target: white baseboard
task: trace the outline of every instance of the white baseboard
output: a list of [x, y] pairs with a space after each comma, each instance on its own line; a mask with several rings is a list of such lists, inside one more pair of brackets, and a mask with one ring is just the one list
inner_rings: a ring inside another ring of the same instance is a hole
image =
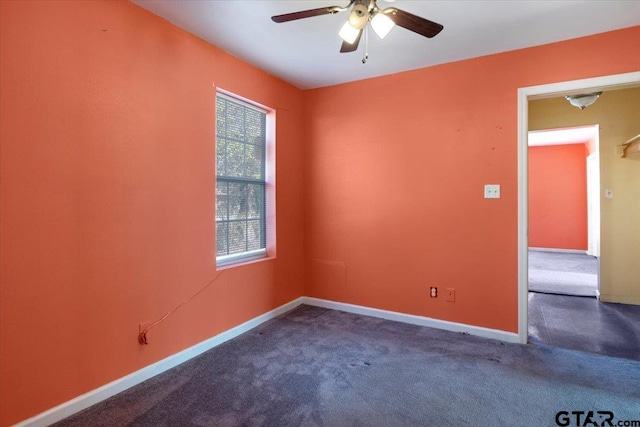
[[640, 305], [640, 297], [636, 296], [626, 296], [606, 294], [599, 294], [599, 301], [603, 302], [623, 304], [636, 305]]
[[337, 310], [400, 322], [457, 332], [464, 332], [474, 335], [518, 344], [518, 334], [509, 332], [412, 315], [309, 297], [300, 297], [292, 301], [180, 352], [114, 381], [14, 425], [13, 427], [46, 427], [113, 396], [183, 363], [272, 319], [303, 304]]
[[514, 343], [520, 343], [518, 333], [509, 332], [464, 324], [396, 312], [337, 302], [310, 297], [302, 297], [303, 304], [343, 311], [351, 313], [363, 315], [422, 326], [456, 332], [464, 332], [472, 335]]
[[529, 251], [548, 252], [567, 253], [586, 254], [587, 250], [573, 249], [567, 249], [551, 248], [529, 247]]
[[254, 318], [246, 322], [166, 358], [119, 379], [93, 390], [17, 424], [13, 427], [45, 427], [61, 420], [132, 387], [203, 353], [258, 326], [263, 323], [276, 317], [302, 304], [302, 296], [275, 309]]

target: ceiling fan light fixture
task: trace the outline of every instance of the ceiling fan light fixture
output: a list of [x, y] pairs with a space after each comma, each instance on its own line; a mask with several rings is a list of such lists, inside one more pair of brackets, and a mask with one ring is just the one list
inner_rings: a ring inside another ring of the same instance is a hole
[[382, 10], [377, 5], [377, 0], [350, 0], [347, 6], [328, 6], [312, 9], [272, 16], [271, 20], [276, 23], [283, 23], [317, 16], [328, 15], [349, 11], [348, 18], [339, 31], [339, 36], [343, 41], [340, 49], [340, 53], [356, 52], [364, 34], [365, 50], [362, 63], [365, 63], [368, 56], [367, 51], [368, 35], [367, 26], [370, 22], [373, 29], [381, 40], [385, 38], [394, 26], [399, 26], [429, 39], [440, 33], [444, 27], [440, 24], [393, 7]]
[[358, 37], [360, 30], [354, 27], [347, 21], [342, 27], [340, 31], [339, 30], [339, 35], [346, 43], [353, 44]]
[[355, 5], [349, 15], [348, 21], [352, 27], [358, 30], [364, 28], [367, 23], [369, 19], [369, 12], [367, 6], [361, 3]]
[[568, 95], [564, 97], [573, 105], [577, 107], [582, 110], [587, 107], [593, 104], [603, 92], [595, 92], [595, 93], [575, 95]]
[[383, 13], [379, 12], [374, 15], [371, 21], [371, 25], [373, 29], [380, 39], [384, 39], [394, 27], [395, 23], [388, 17]]

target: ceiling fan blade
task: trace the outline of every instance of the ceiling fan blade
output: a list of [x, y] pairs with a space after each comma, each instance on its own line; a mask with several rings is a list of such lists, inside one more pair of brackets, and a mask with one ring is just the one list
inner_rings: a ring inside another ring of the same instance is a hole
[[302, 11], [279, 15], [274, 16], [271, 18], [273, 22], [280, 23], [287, 22], [300, 19], [330, 14], [334, 14], [345, 10], [349, 7], [329, 6], [331, 7], [326, 7]]
[[412, 14], [408, 12], [400, 10], [396, 8], [388, 8], [383, 10], [383, 13], [387, 16], [397, 25], [429, 38], [431, 38], [438, 34], [444, 27], [440, 24], [434, 22]]
[[359, 32], [357, 37], [355, 41], [351, 44], [350, 44], [345, 41], [343, 41], [340, 51], [341, 53], [345, 53], [352, 52], [356, 51], [358, 47], [363, 31], [362, 28]]

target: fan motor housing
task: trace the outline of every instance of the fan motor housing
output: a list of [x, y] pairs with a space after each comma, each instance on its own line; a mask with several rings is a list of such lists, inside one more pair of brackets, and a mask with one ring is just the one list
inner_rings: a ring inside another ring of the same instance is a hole
[[364, 0], [356, 3], [350, 13], [348, 20], [351, 26], [357, 29], [361, 29], [365, 26], [368, 21], [369, 17], [369, 10], [368, 6]]

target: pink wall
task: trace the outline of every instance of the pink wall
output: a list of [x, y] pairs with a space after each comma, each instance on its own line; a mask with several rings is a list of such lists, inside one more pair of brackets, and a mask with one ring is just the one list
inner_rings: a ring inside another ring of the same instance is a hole
[[[502, 330], [517, 333], [517, 88], [640, 70], [640, 58], [637, 54], [640, 26], [604, 34], [463, 61], [305, 92], [305, 113], [309, 144], [306, 159], [305, 272], [306, 294], [344, 302]], [[456, 288], [455, 303], [428, 297], [429, 286]], [[482, 197], [484, 184], [501, 184], [501, 199], [487, 200]], [[332, 282], [320, 287], [319, 283], [331, 277]], [[341, 264], [345, 274], [335, 271]]]
[[571, 144], [534, 147], [529, 147], [529, 246], [534, 247], [587, 250], [587, 220], [586, 149], [585, 144]]
[[[1, 1], [1, 194], [0, 426], [6, 426], [32, 416], [193, 345], [302, 295], [303, 273], [302, 92], [196, 38], [131, 3], [118, 1]], [[200, 289], [216, 274], [214, 226], [214, 84], [278, 110], [277, 145], [278, 258], [227, 270], [213, 286], [150, 332], [151, 345], [142, 348], [136, 339], [139, 322], [155, 320]]]

